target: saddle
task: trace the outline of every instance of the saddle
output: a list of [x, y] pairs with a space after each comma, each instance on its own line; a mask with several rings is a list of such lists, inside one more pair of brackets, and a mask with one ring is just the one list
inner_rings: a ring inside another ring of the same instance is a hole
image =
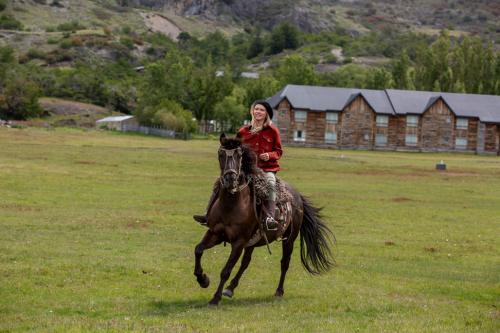
[[[278, 222], [278, 229], [276, 232], [276, 239], [280, 240], [290, 225], [292, 220], [292, 204], [291, 204], [293, 197], [292, 195], [286, 186], [285, 182], [278, 177], [276, 177], [276, 209], [274, 215], [275, 220]], [[261, 216], [262, 205], [263, 201], [268, 200], [270, 193], [270, 186], [272, 186], [262, 174], [258, 174], [252, 177], [251, 181], [255, 189], [256, 207], [256, 212], [258, 216]], [[254, 245], [262, 239], [264, 230], [258, 229], [247, 244], [246, 247]]]

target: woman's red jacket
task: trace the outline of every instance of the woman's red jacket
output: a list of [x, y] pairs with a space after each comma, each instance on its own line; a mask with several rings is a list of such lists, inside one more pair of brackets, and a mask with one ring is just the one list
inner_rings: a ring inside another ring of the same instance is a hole
[[[244, 144], [248, 146], [257, 154], [258, 163], [258, 167], [267, 172], [276, 172], [280, 170], [278, 160], [282, 155], [282, 148], [280, 134], [278, 128], [271, 124], [272, 125], [264, 127], [261, 131], [254, 134], [250, 133], [251, 126], [245, 126], [240, 129], [237, 134], [237, 137], [241, 138]], [[258, 156], [264, 153], [269, 153], [269, 161], [262, 161]]]

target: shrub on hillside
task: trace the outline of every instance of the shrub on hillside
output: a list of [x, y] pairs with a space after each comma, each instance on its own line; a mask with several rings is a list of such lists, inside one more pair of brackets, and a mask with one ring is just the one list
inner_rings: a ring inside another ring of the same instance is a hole
[[6, 8], [7, 4], [7, 0], [0, 0], [0, 11], [2, 11]]
[[0, 29], [18, 30], [22, 30], [23, 28], [23, 24], [13, 17], [9, 15], [1, 15], [0, 18]]
[[121, 37], [120, 40], [120, 44], [126, 47], [127, 49], [132, 50], [134, 47], [134, 42], [131, 38], [127, 37]]
[[80, 24], [78, 21], [74, 20], [74, 21], [63, 23], [58, 25], [56, 28], [57, 31], [68, 32], [76, 32], [77, 30], [81, 30], [86, 29], [86, 27]]
[[29, 60], [36, 59], [42, 59], [42, 60], [46, 58], [46, 54], [42, 51], [38, 49], [32, 48], [30, 49], [29, 49], [26, 55], [27, 56]]

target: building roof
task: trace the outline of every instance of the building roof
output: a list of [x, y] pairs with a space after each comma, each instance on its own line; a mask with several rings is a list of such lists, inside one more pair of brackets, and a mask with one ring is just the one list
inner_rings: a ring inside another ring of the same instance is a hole
[[310, 86], [288, 85], [267, 100], [274, 108], [285, 98], [289, 101], [293, 108], [315, 111], [341, 111], [357, 97], [361, 95], [373, 109], [376, 113], [397, 115], [416, 114], [422, 114], [440, 98], [445, 102], [456, 116], [463, 117], [477, 117], [483, 122], [500, 123], [500, 96], [490, 95], [467, 94], [398, 90], [394, 89], [378, 90]]
[[96, 121], [96, 123], [109, 122], [119, 122], [133, 118], [135, 117], [130, 115], [128, 116], [113, 116], [104, 118]]

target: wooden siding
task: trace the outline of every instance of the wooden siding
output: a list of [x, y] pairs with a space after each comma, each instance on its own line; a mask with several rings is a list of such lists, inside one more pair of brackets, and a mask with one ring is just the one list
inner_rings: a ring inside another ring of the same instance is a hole
[[426, 150], [454, 150], [454, 123], [455, 125], [454, 115], [452, 112], [440, 98], [422, 115], [421, 124], [421, 147]]
[[[496, 124], [489, 124], [481, 123], [478, 118], [468, 118], [468, 129], [456, 129], [456, 117], [443, 101], [439, 98], [424, 114], [420, 115], [417, 127], [407, 127], [407, 115], [388, 116], [388, 127], [381, 127], [376, 125], [376, 114], [362, 96], [358, 96], [355, 100], [346, 107], [343, 111], [338, 113], [337, 124], [328, 124], [326, 118], [327, 112], [321, 111], [299, 110], [294, 109], [286, 98], [276, 107], [275, 124], [280, 130], [283, 143], [297, 145], [337, 148], [387, 149], [455, 151], [455, 138], [467, 138], [466, 150], [471, 152], [500, 154], [500, 126]], [[337, 143], [325, 143], [325, 134], [327, 130], [337, 132]], [[376, 146], [375, 139], [377, 134], [387, 135], [387, 146]], [[405, 139], [407, 134], [417, 134], [417, 142], [416, 146], [408, 146]], [[294, 130], [305, 130], [305, 141], [294, 141]], [[305, 121], [296, 122], [294, 117], [295, 111], [305, 111], [307, 115]]]
[[293, 138], [293, 132], [291, 129], [291, 117], [292, 109], [290, 104], [285, 97], [280, 103], [274, 112], [277, 112], [277, 115], [274, 117], [276, 121], [275, 127], [276, 125], [280, 131], [282, 142], [286, 143], [290, 143]]
[[486, 124], [485, 135], [485, 145], [484, 150], [485, 152], [496, 153], [498, 154], [499, 150], [499, 143], [500, 139], [499, 134], [498, 125], [494, 124]]
[[340, 144], [341, 147], [350, 148], [373, 148], [374, 144], [375, 113], [372, 109], [360, 95], [355, 100], [350, 103], [345, 109], [342, 114]]
[[466, 136], [467, 138], [467, 150], [470, 151], [476, 151], [477, 143], [477, 138], [479, 122], [479, 119], [469, 118], [468, 123], [468, 127]]
[[306, 139], [305, 143], [308, 145], [323, 145], [325, 142], [325, 134], [326, 116], [325, 112], [315, 112], [311, 111], [307, 112], [306, 129]]

